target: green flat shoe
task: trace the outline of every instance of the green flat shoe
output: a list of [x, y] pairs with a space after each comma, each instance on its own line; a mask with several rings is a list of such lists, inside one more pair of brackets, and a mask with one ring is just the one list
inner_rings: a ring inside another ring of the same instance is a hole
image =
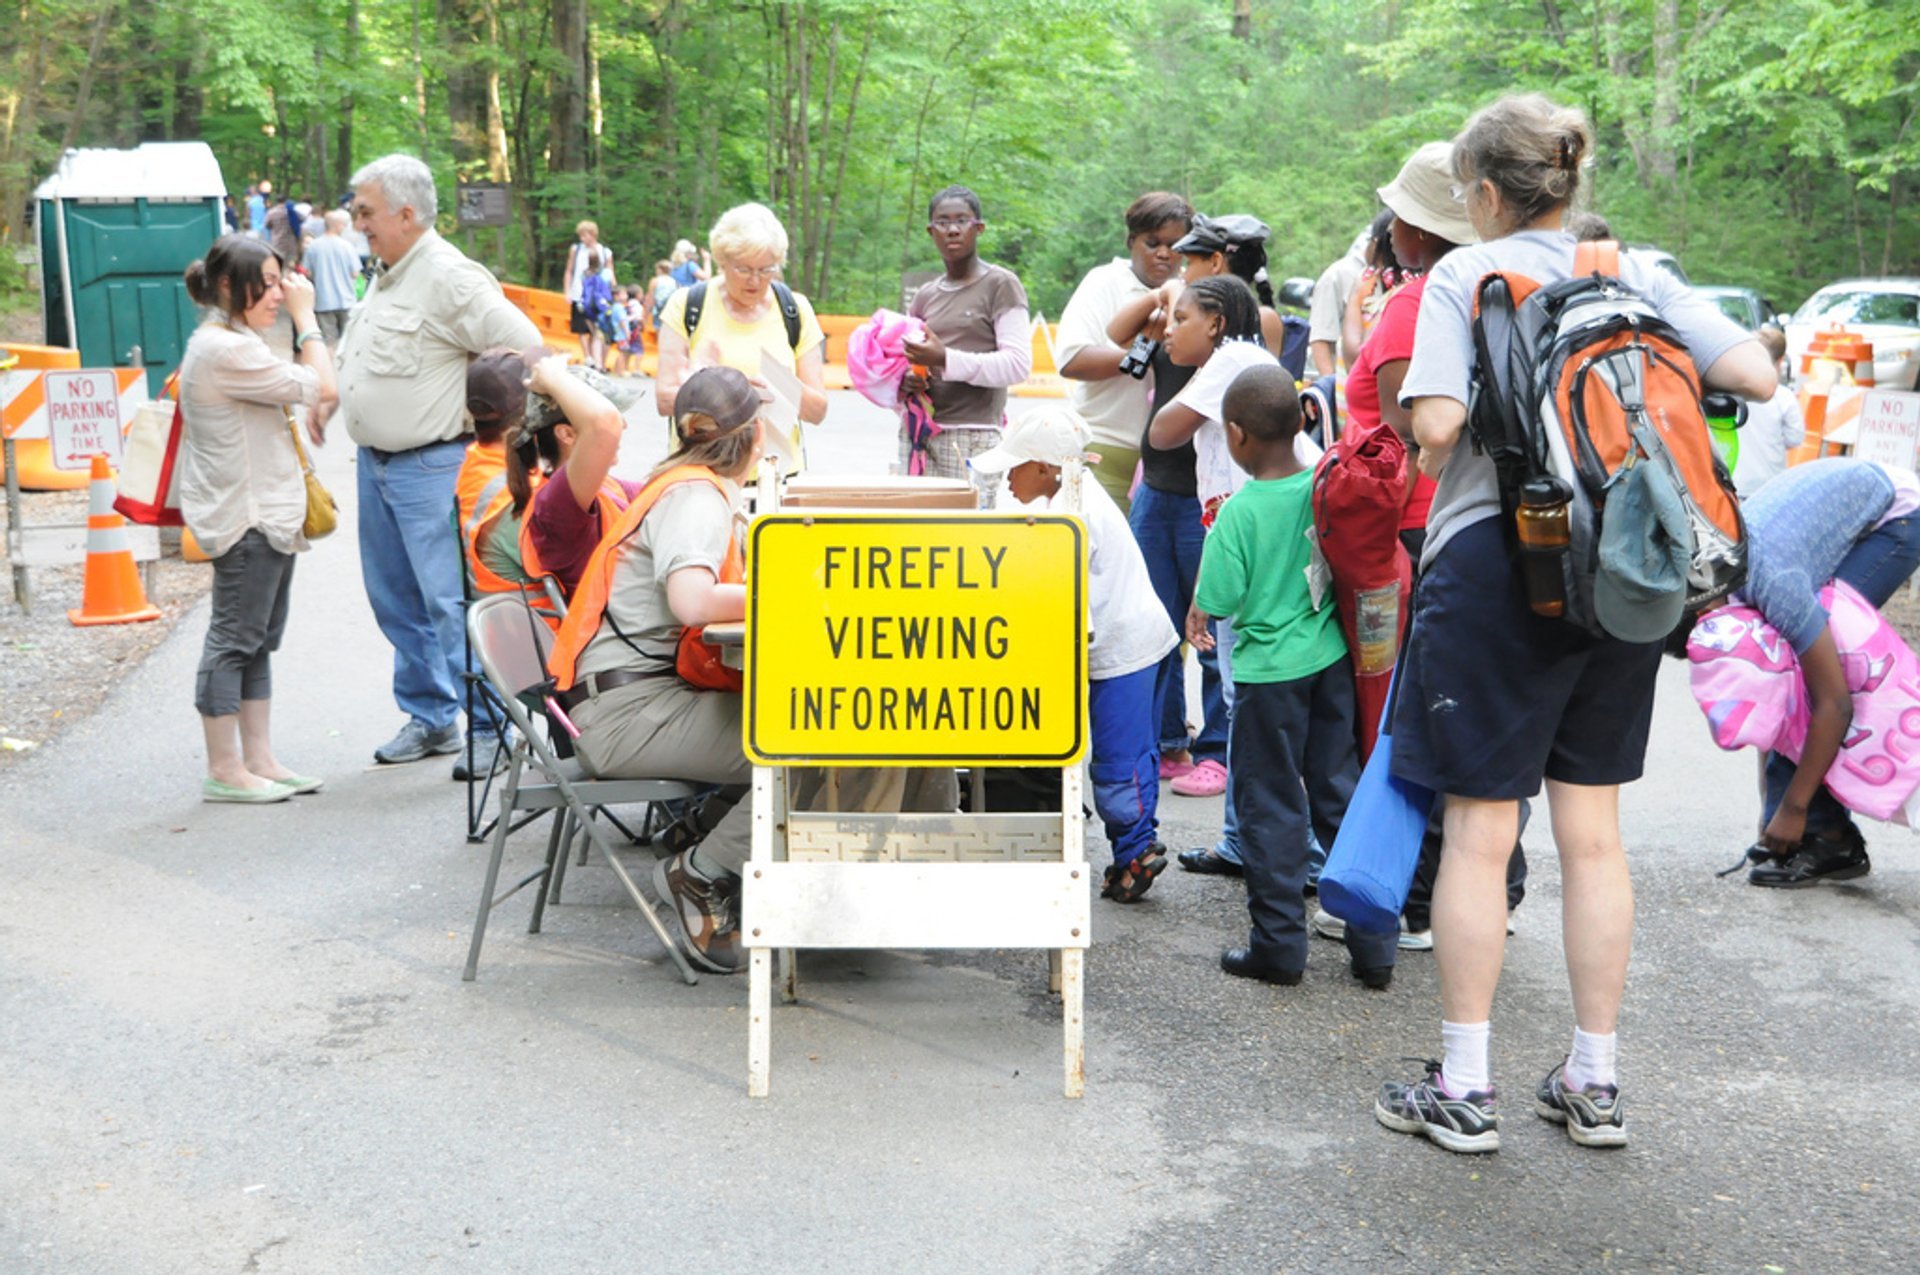
[[273, 782], [286, 789], [293, 795], [306, 795], [320, 792], [325, 783], [324, 778], [296, 775], [273, 781]]
[[248, 804], [264, 804], [286, 801], [293, 795], [293, 791], [282, 784], [274, 783], [259, 789], [236, 787], [211, 778], [205, 778], [203, 782], [203, 801], [210, 802]]

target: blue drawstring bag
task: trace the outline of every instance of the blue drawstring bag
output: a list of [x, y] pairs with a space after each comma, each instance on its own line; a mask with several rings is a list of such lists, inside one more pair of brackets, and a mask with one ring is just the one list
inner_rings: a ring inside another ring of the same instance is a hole
[[1395, 934], [1411, 887], [1436, 794], [1430, 789], [1392, 777], [1392, 716], [1397, 699], [1398, 669], [1383, 713], [1377, 742], [1364, 768], [1318, 882], [1320, 906], [1362, 934]]

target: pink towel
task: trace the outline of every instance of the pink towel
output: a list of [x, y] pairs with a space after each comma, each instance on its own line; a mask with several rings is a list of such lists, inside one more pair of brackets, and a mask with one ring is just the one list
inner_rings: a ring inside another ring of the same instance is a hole
[[[1840, 752], [1824, 779], [1827, 789], [1848, 809], [1882, 820], [1920, 826], [1920, 661], [1872, 605], [1846, 584], [1836, 581], [1821, 591], [1853, 701], [1853, 720]], [[1748, 746], [1777, 751], [1797, 761], [1803, 748], [1811, 714], [1801, 673], [1792, 647], [1750, 606], [1730, 606], [1704, 616], [1689, 636], [1690, 685], [1718, 746], [1729, 751]]]
[[882, 308], [849, 336], [847, 364], [853, 387], [870, 401], [899, 413], [910, 448], [909, 474], [918, 475], [925, 473], [931, 439], [941, 431], [934, 419], [930, 401], [924, 393], [901, 396], [901, 384], [913, 364], [903, 349], [907, 340], [923, 340], [927, 332], [921, 320]]

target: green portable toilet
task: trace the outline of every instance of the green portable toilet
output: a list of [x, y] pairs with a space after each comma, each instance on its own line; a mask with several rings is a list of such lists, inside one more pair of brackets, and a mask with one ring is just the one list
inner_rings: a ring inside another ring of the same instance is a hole
[[40, 257], [44, 324], [47, 344], [77, 347], [84, 367], [145, 366], [150, 394], [158, 394], [166, 377], [178, 365], [198, 317], [184, 287], [183, 273], [225, 230], [222, 206], [226, 186], [210, 147], [201, 142], [145, 143], [131, 150], [79, 149], [67, 151], [55, 172], [35, 190], [36, 231]]

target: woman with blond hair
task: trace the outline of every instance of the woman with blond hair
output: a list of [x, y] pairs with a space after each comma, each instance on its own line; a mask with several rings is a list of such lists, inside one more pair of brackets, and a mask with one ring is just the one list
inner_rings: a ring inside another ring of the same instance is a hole
[[825, 416], [827, 405], [824, 371], [825, 338], [809, 300], [779, 280], [789, 247], [787, 232], [769, 208], [755, 202], [731, 208], [717, 220], [708, 238], [712, 259], [720, 272], [718, 287], [706, 280], [680, 290], [669, 299], [660, 315], [656, 404], [661, 415], [673, 419], [678, 392], [691, 374], [705, 367], [728, 367], [738, 370], [763, 390], [761, 359], [769, 357], [795, 375], [802, 384], [799, 419], [817, 425]]
[[[1564, 226], [1594, 139], [1584, 115], [1537, 95], [1505, 97], [1474, 116], [1452, 145], [1452, 191], [1482, 243], [1457, 247], [1433, 263], [1420, 303], [1410, 362], [1395, 397], [1408, 409], [1420, 472], [1436, 479], [1408, 648], [1401, 658], [1394, 724], [1393, 777], [1444, 794], [1442, 852], [1432, 900], [1432, 931], [1441, 992], [1443, 1056], [1417, 1081], [1384, 1083], [1374, 1106], [1378, 1121], [1460, 1153], [1497, 1151], [1500, 1126], [1489, 1067], [1490, 1013], [1505, 950], [1508, 864], [1517, 837], [1519, 803], [1545, 784], [1563, 878], [1563, 937], [1575, 1018], [1571, 1050], [1540, 1081], [1534, 1108], [1584, 1146], [1624, 1146], [1626, 1132], [1615, 1065], [1615, 1035], [1631, 941], [1634, 903], [1619, 826], [1619, 786], [1640, 777], [1648, 738], [1660, 643], [1631, 643], [1533, 614], [1507, 534], [1494, 461], [1462, 440], [1475, 367], [1471, 309], [1478, 280], [1503, 270], [1547, 285], [1572, 276], [1576, 244]], [[1772, 394], [1776, 373], [1760, 344], [1672, 277], [1621, 254], [1621, 277], [1680, 335], [1707, 385], [1757, 400]]]

